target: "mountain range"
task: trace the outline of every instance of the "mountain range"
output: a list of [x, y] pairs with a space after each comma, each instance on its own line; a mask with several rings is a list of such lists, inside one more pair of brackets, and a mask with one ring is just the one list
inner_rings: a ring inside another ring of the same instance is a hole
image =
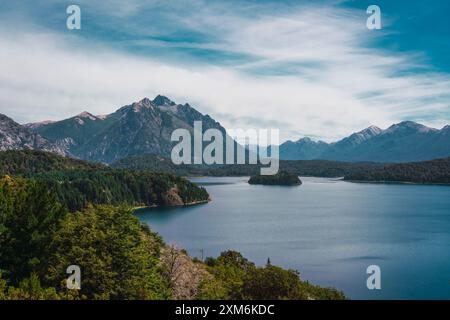
[[65, 141], [68, 153], [75, 157], [87, 160], [111, 163], [125, 157], [146, 154], [157, 154], [162, 156], [169, 157], [174, 143], [169, 140], [174, 129], [183, 128], [193, 132], [194, 121], [202, 121], [203, 129], [215, 128], [225, 133], [225, 129], [208, 115], [203, 115], [188, 104], [177, 104], [166, 97], [160, 95], [152, 100], [146, 98], [120, 108], [113, 113], [102, 116], [96, 116], [86, 111], [75, 116], [61, 121], [52, 122], [32, 123], [24, 125], [24, 127], [45, 138], [58, 143]]
[[[127, 157], [151, 154], [169, 157], [174, 143], [169, 139], [174, 129], [185, 128], [192, 133], [194, 121], [202, 121], [204, 131], [210, 128], [216, 128], [225, 134], [226, 130], [220, 124], [208, 115], [204, 115], [188, 104], [178, 104], [159, 94], [154, 100], [146, 98], [122, 107], [110, 114], [99, 116], [85, 111], [73, 117], [59, 121], [46, 121], [21, 125], [4, 115], [0, 115], [0, 150], [28, 149], [43, 150], [82, 159], [107, 163], [112, 163]], [[362, 161], [385, 162], [402, 162], [428, 160], [450, 156], [450, 125], [438, 130], [410, 121], [405, 121], [391, 126], [385, 130], [372, 126], [334, 143], [313, 140], [307, 137], [296, 141], [287, 141], [280, 145], [280, 160], [313, 160], [317, 159], [355, 162]]]
[[309, 138], [303, 138], [295, 142], [288, 141], [280, 145], [280, 158], [286, 160], [310, 160], [317, 159], [354, 162], [359, 161], [386, 162], [406, 162], [427, 160], [446, 157], [450, 156], [450, 126], [446, 126], [440, 130], [432, 128], [410, 121], [405, 121], [400, 123], [395, 124], [384, 130], [374, 126], [369, 127], [359, 132], [353, 134], [339, 141], [332, 143], [326, 143], [322, 141], [314, 141]]

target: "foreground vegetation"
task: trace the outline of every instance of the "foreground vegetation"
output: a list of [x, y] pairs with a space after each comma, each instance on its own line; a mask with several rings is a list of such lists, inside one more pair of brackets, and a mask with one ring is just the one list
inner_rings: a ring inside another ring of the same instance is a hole
[[[236, 252], [226, 251], [218, 259], [208, 258], [205, 263], [191, 258], [183, 251], [166, 245], [161, 238], [139, 222], [128, 206], [90, 205], [84, 210], [72, 213], [62, 204], [57, 201], [57, 195], [47, 189], [47, 185], [39, 180], [5, 176], [0, 182], [0, 299], [192, 299], [337, 299], [344, 298], [343, 294], [333, 289], [321, 288], [302, 281], [296, 271], [283, 269], [269, 264], [259, 268]], [[70, 265], [79, 265], [82, 271], [81, 290], [66, 290], [66, 268]]]
[[344, 180], [356, 181], [379, 182], [397, 182], [420, 183], [443, 184], [450, 184], [450, 158], [446, 158], [444, 159], [440, 159], [428, 161], [397, 164], [387, 165], [376, 168], [346, 175]]
[[[133, 206], [139, 204], [154, 205], [180, 201], [184, 204], [208, 198], [207, 192], [182, 178], [160, 173], [110, 169], [104, 165], [64, 158], [41, 152], [21, 151], [17, 152], [0, 152], [0, 269], [0, 300], [41, 299], [343, 299], [344, 295], [334, 289], [317, 287], [301, 280], [298, 273], [293, 270], [285, 270], [269, 263], [263, 267], [258, 267], [237, 252], [229, 251], [223, 253], [217, 258], [208, 258], [205, 262], [190, 258], [186, 252], [167, 244], [133, 215]], [[80, 290], [67, 290], [67, 267], [71, 265], [78, 265], [82, 273]]]

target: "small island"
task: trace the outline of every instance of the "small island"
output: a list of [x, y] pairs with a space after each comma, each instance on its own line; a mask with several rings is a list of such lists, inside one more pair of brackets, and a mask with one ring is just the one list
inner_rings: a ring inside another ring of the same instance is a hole
[[302, 183], [297, 174], [291, 173], [284, 171], [280, 171], [274, 175], [259, 175], [251, 176], [248, 182], [250, 184], [270, 185], [293, 186], [297, 186], [302, 184]]

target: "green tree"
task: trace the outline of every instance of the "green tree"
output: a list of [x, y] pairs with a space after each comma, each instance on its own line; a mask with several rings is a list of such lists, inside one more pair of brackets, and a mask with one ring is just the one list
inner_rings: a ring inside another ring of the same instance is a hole
[[221, 281], [227, 293], [227, 298], [232, 299], [242, 299], [242, 288], [245, 276], [251, 270], [255, 268], [255, 264], [249, 261], [238, 252], [234, 251], [224, 251], [217, 259], [211, 258], [207, 258], [205, 262], [209, 267], [209, 271], [220, 281]]
[[55, 236], [52, 248], [54, 252], [51, 261], [47, 280], [54, 286], [58, 286], [61, 280], [67, 278], [66, 269], [69, 265], [78, 265], [81, 269], [81, 294], [91, 299], [159, 299], [168, 297], [167, 286], [161, 278], [157, 265], [158, 261], [160, 244], [147, 228], [143, 228], [138, 219], [133, 216], [131, 210], [124, 207], [117, 208], [110, 206], [104, 206], [94, 207], [90, 206], [85, 211], [68, 215], [62, 222], [61, 227]]
[[7, 177], [0, 179], [0, 267], [10, 280], [12, 284], [17, 284], [19, 280], [29, 276], [32, 272], [36, 272], [38, 276], [43, 276], [46, 270], [46, 260], [49, 255], [49, 248], [55, 233], [59, 226], [59, 222], [66, 212], [56, 200], [54, 194], [48, 191], [46, 186], [43, 182]]
[[204, 278], [199, 285], [198, 289], [198, 293], [196, 299], [203, 300], [220, 300], [228, 298], [228, 293], [222, 282], [211, 275]]
[[32, 273], [31, 276], [20, 281], [19, 286], [16, 288], [12, 287], [8, 288], [6, 299], [11, 300], [59, 300], [60, 298], [55, 288], [43, 288], [40, 281], [39, 277], [34, 273]]
[[285, 270], [279, 267], [268, 264], [263, 268], [256, 268], [248, 272], [244, 280], [243, 287], [243, 297], [247, 299], [267, 300], [282, 299], [307, 299], [308, 297], [301, 288], [298, 272], [291, 270]]

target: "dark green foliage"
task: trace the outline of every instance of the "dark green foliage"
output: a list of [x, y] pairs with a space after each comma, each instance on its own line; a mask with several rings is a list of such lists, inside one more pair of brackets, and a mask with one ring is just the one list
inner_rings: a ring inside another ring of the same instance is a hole
[[[254, 165], [246, 164], [222, 165], [174, 165], [170, 159], [154, 155], [141, 155], [122, 159], [112, 164], [113, 167], [125, 169], [140, 170], [152, 170], [166, 172], [183, 176], [250, 176], [260, 174], [261, 164]], [[382, 166], [383, 164], [366, 162], [354, 162], [356, 163], [320, 160], [280, 160], [280, 170], [302, 176], [331, 177], [342, 177], [351, 173], [376, 167]]]
[[344, 180], [359, 181], [388, 182], [400, 182], [423, 183], [437, 183], [450, 184], [450, 158], [428, 161], [388, 165], [346, 175]]
[[54, 194], [48, 191], [46, 184], [35, 180], [13, 179], [8, 176], [0, 181], [0, 271], [5, 270], [13, 284], [17, 284], [18, 280], [30, 275], [32, 271], [42, 276], [46, 271], [45, 265], [50, 252], [49, 247], [58, 228], [60, 219], [64, 217], [66, 212], [61, 205], [57, 202]]
[[285, 171], [280, 171], [274, 175], [256, 175], [249, 178], [248, 184], [274, 185], [280, 185], [291, 186], [298, 185], [302, 184], [302, 183], [298, 176]]
[[61, 280], [67, 278], [66, 267], [73, 264], [79, 266], [82, 271], [82, 284], [80, 294], [90, 299], [158, 299], [167, 298], [169, 293], [158, 271], [158, 263], [160, 243], [154, 235], [147, 228], [143, 228], [138, 219], [134, 217], [129, 209], [122, 207], [100, 206], [95, 208], [91, 206], [84, 211], [68, 215], [62, 222], [52, 244], [53, 252], [50, 259], [49, 270], [46, 279], [51, 286], [58, 287]]
[[226, 294], [225, 299], [243, 299], [244, 296], [242, 290], [244, 281], [246, 274], [255, 268], [255, 265], [242, 256], [239, 252], [233, 251], [222, 252], [218, 259], [211, 258], [207, 258], [205, 262], [208, 267], [209, 265], [209, 270], [222, 284], [225, 289]]
[[[63, 204], [72, 212], [86, 208], [88, 204], [126, 204], [134, 206], [180, 205], [208, 201], [209, 196], [205, 189], [197, 186], [185, 179], [165, 173], [149, 172], [136, 172], [128, 170], [113, 169], [106, 166], [59, 156], [50, 153], [37, 151], [8, 151], [0, 153], [0, 172], [4, 174], [18, 175], [40, 181], [50, 190], [56, 194], [56, 200]], [[169, 191], [174, 192], [180, 197], [181, 201], [176, 202], [171, 198], [166, 196]]]
[[121, 159], [111, 165], [112, 167], [122, 169], [127, 169], [141, 171], [151, 170], [152, 171], [165, 172], [182, 176], [197, 175], [201, 175], [206, 173], [208, 168], [207, 166], [199, 165], [176, 165], [172, 162], [170, 158], [163, 157], [158, 155], [149, 154], [145, 155], [139, 156], [134, 156]]
[[55, 288], [43, 288], [40, 281], [39, 277], [34, 273], [29, 277], [31, 278], [26, 278], [20, 281], [19, 287], [7, 286], [6, 281], [1, 279], [1, 273], [0, 276], [0, 300], [58, 300], [62, 298], [56, 291]]
[[245, 277], [243, 285], [243, 297], [246, 298], [261, 300], [278, 299], [289, 299], [293, 300], [300, 299], [308, 299], [309, 297], [307, 290], [302, 290], [302, 284], [299, 280], [299, 274], [297, 271], [289, 270], [285, 270], [279, 267], [271, 265], [267, 265], [263, 268], [253, 268]]
[[33, 175], [33, 178], [45, 182], [49, 188], [55, 191], [58, 200], [66, 205], [70, 211], [80, 210], [86, 207], [88, 203], [96, 204], [127, 204], [131, 206], [179, 205], [180, 203], [172, 203], [170, 199], [166, 196], [170, 189], [175, 188], [183, 203], [182, 204], [188, 204], [194, 202], [204, 202], [208, 200], [209, 196], [205, 189], [197, 186], [183, 178], [162, 173], [148, 172], [135, 172], [124, 170], [118, 170], [106, 169], [104, 170], [83, 170], [59, 171]]
[[[0, 181], [0, 197], [1, 201], [0, 220], [1, 231], [0, 236], [0, 270], [4, 280], [0, 280], [0, 297], [7, 299], [67, 299], [81, 297], [96, 299], [152, 299], [169, 297], [170, 293], [160, 275], [158, 264], [162, 240], [139, 222], [130, 209], [123, 207], [99, 206], [95, 208], [91, 206], [82, 212], [67, 214], [40, 181], [6, 177]], [[82, 271], [82, 288], [80, 292], [70, 293], [65, 290], [66, 268], [71, 265], [79, 265]]]
[[[258, 267], [253, 263], [244, 258], [240, 253], [233, 251], [225, 251], [217, 259], [211, 258], [207, 258], [205, 262], [209, 270], [222, 285], [225, 290], [222, 298], [229, 299], [271, 300], [276, 299], [345, 299], [344, 294], [332, 288], [324, 288], [312, 285], [307, 282], [301, 281], [298, 271], [292, 270], [286, 270], [268, 263], [265, 267]], [[217, 290], [212, 292], [221, 292]]]
[[0, 175], [2, 176], [6, 174], [11, 175], [29, 175], [35, 173], [39, 173], [58, 170], [63, 170], [100, 169], [107, 167], [101, 164], [92, 163], [80, 160], [59, 156], [49, 152], [30, 150], [9, 150], [9, 151], [0, 151]]

